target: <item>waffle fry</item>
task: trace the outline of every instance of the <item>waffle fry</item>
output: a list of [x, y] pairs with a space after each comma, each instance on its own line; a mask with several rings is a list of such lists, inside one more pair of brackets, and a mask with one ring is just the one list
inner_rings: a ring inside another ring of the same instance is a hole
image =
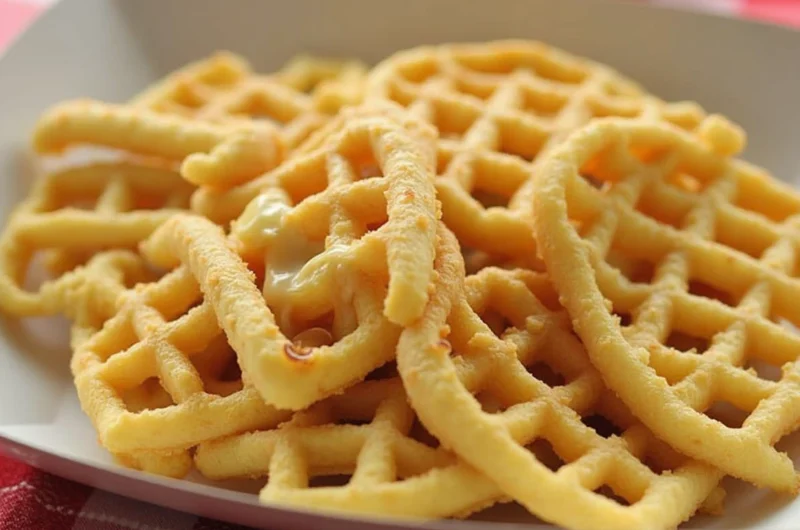
[[398, 348], [398, 369], [411, 402], [425, 426], [445, 445], [498, 484], [502, 490], [542, 519], [569, 528], [670, 528], [689, 518], [712, 492], [723, 474], [708, 465], [662, 453], [665, 449], [645, 427], [633, 420], [605, 388], [598, 372], [594, 370], [562, 311], [557, 310], [557, 298], [546, 278], [529, 271], [488, 268], [466, 279], [466, 297], [462, 291], [464, 283], [463, 263], [450, 264], [459, 280], [437, 288], [423, 320], [403, 331]]
[[[365, 382], [295, 415], [290, 421], [275, 429], [244, 434], [200, 444], [195, 455], [196, 467], [207, 477], [215, 480], [245, 477], [270, 476], [260, 494], [261, 502], [334, 511], [411, 518], [463, 517], [488, 507], [504, 497], [493, 483], [440, 448], [429, 447], [430, 439], [413, 429], [415, 416], [408, 405], [399, 378]], [[348, 479], [345, 485], [324, 484], [325, 477], [344, 477]]]
[[646, 93], [635, 83], [606, 66], [573, 56], [539, 42], [521, 41], [499, 41], [482, 44], [466, 44], [419, 48], [401, 52], [376, 66], [369, 76], [366, 101], [391, 100], [402, 104], [414, 115], [436, 125], [440, 133], [437, 190], [445, 222], [455, 233], [463, 248], [493, 257], [488, 263], [510, 262], [540, 269], [530, 225], [533, 183], [529, 176], [534, 173], [537, 161], [575, 129], [596, 117], [609, 116], [638, 117], [648, 106], [656, 108], [658, 118], [692, 131], [701, 121], [705, 114], [694, 102], [665, 103]]
[[[326, 147], [302, 162], [307, 171], [292, 173], [302, 187], [315, 182], [329, 188], [304, 200], [292, 209], [278, 199], [287, 194], [279, 189], [258, 197], [233, 228], [233, 236], [249, 255], [263, 248], [269, 256], [263, 297], [244, 263], [230, 250], [220, 230], [206, 221], [177, 216], [157, 231], [144, 247], [153, 261], [164, 268], [186, 263], [218, 315], [229, 315], [219, 321], [236, 353], [241, 367], [264, 399], [278, 407], [297, 410], [359, 381], [371, 371], [392, 359], [399, 328], [382, 315], [390, 307], [405, 311], [424, 300], [433, 274], [434, 234], [436, 224], [432, 179], [432, 152], [426, 163], [425, 143], [407, 136], [395, 123], [379, 117], [342, 130]], [[313, 347], [294, 344], [276, 324], [270, 306], [277, 307], [282, 326], [293, 340], [310, 328], [322, 328], [323, 344]], [[357, 180], [351, 161], [377, 165], [385, 177]], [[397, 234], [398, 228], [414, 222], [421, 229], [412, 235]]]
[[[284, 329], [293, 330], [292, 318], [305, 323], [323, 317], [334, 309], [335, 335], [342, 336], [362, 322], [375, 331], [364, 330], [356, 349], [367, 351], [375, 349], [363, 341], [387, 340], [398, 332], [380, 317], [382, 313], [392, 323], [403, 325], [421, 317], [432, 281], [437, 211], [433, 185], [434, 131], [418, 122], [403, 122], [403, 116], [392, 113], [393, 108], [355, 109], [334, 120], [319, 139], [319, 147], [302, 153], [245, 189], [254, 191], [263, 185], [268, 190], [252, 201], [232, 227], [232, 234], [241, 242], [241, 253], [267, 262], [264, 296], [278, 311], [277, 316]], [[365, 274], [371, 283], [388, 285], [385, 291], [356, 288]], [[352, 297], [355, 308], [369, 308], [370, 317], [361, 309], [349, 310], [346, 297]], [[217, 204], [236, 204], [228, 197]], [[331, 293], [339, 289], [338, 301]]]
[[[677, 449], [758, 485], [794, 493], [799, 483], [790, 459], [772, 446], [785, 434], [795, 428], [800, 417], [800, 379], [797, 368], [800, 337], [779, 324], [781, 318], [798, 325], [800, 317], [795, 305], [800, 285], [795, 277], [797, 229], [800, 196], [762, 171], [716, 153], [719, 142], [728, 145], [731, 133], [719, 119], [708, 126], [704, 142], [665, 125], [607, 120], [583, 128], [544, 162], [536, 198], [536, 227], [544, 259], [594, 363], [609, 385], [647, 426]], [[643, 265], [648, 274], [629, 277], [608, 262], [613, 253]], [[751, 366], [756, 360], [783, 368], [782, 376], [770, 380]], [[716, 418], [715, 403], [726, 403], [742, 412], [743, 418]], [[600, 190], [589, 185], [581, 175], [588, 173], [602, 182]]]
[[[187, 207], [192, 189], [175, 172], [165, 169], [119, 162], [68, 168], [47, 174], [35, 184], [30, 196], [14, 210], [0, 239], [0, 309], [7, 313], [20, 316], [54, 314], [67, 308], [69, 295], [75, 289], [76, 275], [65, 274], [100, 250], [107, 248], [134, 248], [173, 213]], [[47, 250], [61, 251], [51, 261], [55, 266], [50, 269], [57, 275], [48, 279], [34, 292], [25, 289], [25, 284], [36, 256]]]
[[[178, 267], [157, 281], [126, 289], [104, 277], [91, 284], [92, 291], [74, 318], [72, 370], [81, 404], [97, 430], [101, 444], [127, 465], [169, 475], [185, 473], [189, 449], [203, 441], [252, 429], [273, 427], [290, 415], [266, 405], [252, 386], [243, 382], [238, 374], [225, 374], [236, 358], [219, 325], [213, 305], [202, 294], [188, 267]], [[191, 228], [194, 222], [224, 243], [221, 233], [207, 222], [178, 215], [160, 228], [154, 236], [184, 224]]]
[[130, 106], [199, 120], [223, 123], [245, 123], [264, 120], [279, 126], [286, 146], [290, 149], [298, 145], [313, 131], [344, 106], [359, 103], [367, 68], [361, 62], [328, 60], [307, 56], [298, 56], [274, 74], [257, 75], [243, 58], [229, 52], [218, 52], [207, 58], [191, 64], [170, 75], [132, 100]]
[[[127, 251], [109, 251], [97, 255], [90, 259], [83, 271], [88, 281], [82, 283], [82, 291], [63, 311], [72, 320], [71, 345], [73, 352], [81, 350], [86, 342], [102, 329], [103, 325], [119, 311], [119, 304], [125, 291], [137, 283], [151, 281], [155, 279], [144, 260], [135, 253]], [[121, 465], [155, 474], [176, 477], [183, 477], [192, 468], [192, 458], [188, 451], [184, 450], [146, 451], [112, 454]], [[122, 398], [132, 411], [137, 412], [147, 409], [159, 409], [172, 404], [169, 396], [153, 379], [146, 384], [126, 391]], [[75, 355], [72, 360], [73, 373], [77, 374], [82, 367], [79, 356]]]

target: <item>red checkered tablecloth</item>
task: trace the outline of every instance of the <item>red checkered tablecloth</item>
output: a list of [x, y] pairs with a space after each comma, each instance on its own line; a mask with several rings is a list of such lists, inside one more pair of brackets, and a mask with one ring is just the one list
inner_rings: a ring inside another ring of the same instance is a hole
[[[0, 455], [0, 530], [244, 530], [244, 527], [235, 526], [139, 502], [85, 486], [48, 474], [22, 463]], [[800, 0], [642, 0], [656, 4], [695, 9], [755, 18], [800, 27]], [[0, 52], [20, 33], [55, 0], [0, 0]]]

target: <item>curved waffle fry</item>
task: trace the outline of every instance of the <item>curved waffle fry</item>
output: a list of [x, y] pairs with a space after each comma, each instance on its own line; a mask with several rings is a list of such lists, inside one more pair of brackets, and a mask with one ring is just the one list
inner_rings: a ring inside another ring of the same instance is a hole
[[[64, 309], [65, 314], [73, 320], [71, 331], [71, 347], [74, 352], [78, 351], [101, 329], [105, 322], [116, 314], [126, 289], [135, 284], [154, 279], [140, 256], [128, 251], [111, 251], [96, 255], [90, 260], [82, 272], [86, 280], [77, 294]], [[179, 477], [186, 475], [192, 467], [192, 457], [186, 449], [159, 451], [135, 451], [131, 453], [113, 453], [116, 460], [125, 466], [160, 475]], [[126, 391], [122, 399], [135, 412], [147, 409], [159, 409], [171, 404], [170, 398], [158, 384], [146, 384]], [[77, 375], [84, 368], [83, 357], [74, 354], [71, 364], [73, 374]]]
[[[352, 266], [343, 261], [335, 269], [349, 269], [360, 262], [376, 267], [375, 258], [385, 249], [380, 234], [356, 241], [340, 227], [333, 232], [341, 238], [339, 245], [308, 267], [308, 286], [326, 288], [321, 291], [313, 289], [286, 290], [290, 302], [297, 302], [297, 308], [313, 311], [320, 307], [320, 296], [330, 296], [331, 289], [338, 288], [337, 305], [331, 331], [335, 344], [312, 347], [294, 343], [282, 333], [247, 267], [231, 249], [220, 228], [201, 218], [177, 215], [157, 230], [143, 248], [147, 256], [161, 267], [173, 267], [182, 263], [194, 275], [207, 301], [219, 317], [219, 325], [225, 332], [231, 345], [236, 352], [243, 370], [266, 401], [282, 408], [299, 409], [361, 380], [372, 370], [392, 359], [399, 328], [382, 317], [381, 300], [385, 291], [375, 286], [368, 275], [353, 275], [350, 270], [340, 271], [325, 266], [326, 260], [341, 259], [349, 253], [353, 258]], [[331, 219], [340, 219], [343, 204], [323, 203], [318, 209], [313, 202], [305, 202], [312, 211], [334, 210]], [[307, 224], [315, 219], [304, 215], [300, 206], [291, 212], [294, 219], [305, 219]], [[377, 191], [366, 204], [373, 205], [387, 187], [378, 183]], [[290, 218], [283, 223], [282, 230], [290, 230], [294, 223]], [[334, 180], [333, 193], [346, 182]], [[347, 173], [332, 172], [335, 177], [347, 178]], [[327, 218], [319, 218], [316, 222], [327, 227]], [[336, 272], [344, 283], [336, 285]], [[314, 196], [325, 201], [325, 193]], [[294, 282], [303, 277], [301, 270]]]
[[[609, 385], [644, 423], [675, 448], [761, 486], [794, 492], [799, 484], [790, 459], [772, 446], [800, 420], [800, 374], [797, 367], [800, 337], [780, 324], [781, 319], [800, 325], [797, 301], [800, 285], [795, 274], [800, 195], [757, 169], [714, 152], [730, 153], [730, 138], [738, 133], [714, 117], [702, 140], [663, 124], [601, 120], [576, 133], [543, 162], [536, 193], [536, 232], [545, 262], [593, 362]], [[783, 368], [782, 376], [774, 377], [756, 370], [759, 362]], [[742, 411], [741, 417], [727, 417], [717, 404]], [[617, 262], [640, 265], [638, 274]], [[600, 187], [591, 186], [584, 175], [592, 175]]]
[[[274, 187], [252, 201], [240, 218], [233, 224], [232, 233], [242, 244], [242, 253], [259, 256], [267, 265], [266, 296], [270, 302], [281, 302], [288, 312], [277, 317], [291, 328], [291, 306], [300, 311], [305, 307], [313, 308], [298, 316], [303, 323], [322, 317], [333, 308], [321, 299], [332, 300], [332, 291], [339, 289], [340, 297], [377, 298], [354, 285], [366, 279], [344, 279], [348, 276], [368, 275], [370, 283], [384, 283], [383, 278], [388, 276], [388, 290], [382, 303], [379, 297], [369, 303], [393, 323], [405, 325], [421, 317], [432, 281], [437, 211], [433, 183], [434, 132], [418, 122], [405, 127], [399, 115], [384, 114], [384, 110], [360, 109], [333, 121], [316, 149], [301, 153], [269, 174]], [[293, 197], [298, 201], [296, 207], [288, 207]]]
[[[86, 272], [91, 281], [85, 283], [81, 298], [77, 296], [66, 312], [73, 321], [70, 341], [73, 352], [81, 348], [83, 344], [102, 328], [103, 324], [118, 311], [117, 303], [128, 286], [148, 279], [147, 266], [139, 256], [134, 253], [123, 251], [100, 253], [87, 263]], [[114, 454], [114, 458], [122, 465], [151, 473], [173, 477], [183, 477], [192, 468], [192, 458], [188, 451], [181, 449], [166, 451], [139, 451], [128, 454]], [[135, 410], [154, 409], [163, 407], [167, 403], [157, 385], [147, 385], [126, 393], [126, 397]], [[72, 362], [73, 373], [77, 373], [81, 367], [78, 356], [74, 356]]]
[[[63, 297], [75, 280], [75, 275], [57, 275], [58, 271], [68, 272], [83, 259], [103, 249], [133, 248], [171, 215], [188, 205], [191, 188], [174, 172], [165, 169], [133, 165], [123, 162], [64, 169], [45, 175], [35, 184], [30, 196], [14, 210], [0, 239], [0, 308], [7, 313], [24, 316], [51, 314], [63, 309]], [[56, 277], [46, 279], [36, 292], [27, 291], [24, 286], [37, 254], [58, 249]]]
[[[141, 284], [132, 289], [121, 291], [102, 277], [102, 283], [92, 284], [92, 302], [105, 301], [101, 310], [83, 307], [74, 327], [72, 369], [81, 404], [97, 430], [102, 444], [129, 464], [144, 461], [157, 467], [150, 457], [159, 458], [166, 454], [181, 454], [200, 442], [248, 430], [274, 426], [288, 417], [288, 413], [275, 410], [264, 403], [256, 390], [237, 377], [225, 380], [225, 368], [235, 361], [235, 353], [229, 348], [211, 302], [202, 297], [198, 284], [187, 267], [179, 267], [156, 282]], [[217, 228], [202, 220], [179, 215], [160, 228], [167, 231], [176, 224], [199, 225], [219, 241], [225, 242]]]
[[366, 101], [387, 100], [399, 102], [415, 116], [435, 125], [440, 133], [437, 187], [445, 224], [453, 230], [466, 251], [483, 253], [538, 269], [535, 244], [529, 221], [531, 213], [532, 175], [540, 158], [563, 140], [567, 134], [596, 117], [608, 116], [639, 117], [649, 110], [652, 116], [692, 130], [701, 122], [704, 112], [695, 103], [665, 103], [646, 93], [635, 83], [606, 66], [573, 56], [539, 42], [511, 41], [423, 47], [401, 52], [379, 64], [369, 75]]
[[605, 388], [601, 378], [589, 362], [545, 278], [529, 271], [488, 268], [467, 279], [464, 297], [463, 263], [454, 263], [452, 274], [460, 279], [436, 290], [423, 320], [403, 331], [398, 348], [398, 368], [411, 403], [425, 426], [448, 447], [495, 482], [506, 493], [542, 519], [572, 529], [627, 528], [670, 528], [689, 518], [712, 492], [723, 473], [705, 464], [687, 460], [669, 452], [646, 428], [636, 422]]
[[[367, 381], [298, 413], [288, 422], [275, 429], [244, 434], [200, 444], [194, 459], [200, 472], [211, 479], [270, 476], [260, 495], [261, 502], [326, 510], [409, 518], [463, 517], [490, 506], [504, 497], [493, 483], [442, 449], [429, 446], [430, 441], [413, 429], [415, 416], [409, 407], [399, 379]], [[345, 485], [325, 485], [324, 478], [329, 476], [348, 477]]]
[[304, 55], [293, 58], [278, 71], [267, 75], [257, 75], [243, 58], [229, 52], [217, 52], [209, 57], [191, 64], [171, 74], [133, 99], [129, 105], [162, 113], [179, 115], [195, 119], [218, 122], [243, 122], [264, 120], [279, 124], [286, 144], [291, 148], [298, 145], [311, 132], [327, 119], [325, 115], [334, 114], [344, 106], [358, 103], [362, 96], [367, 67], [358, 61], [337, 61]]

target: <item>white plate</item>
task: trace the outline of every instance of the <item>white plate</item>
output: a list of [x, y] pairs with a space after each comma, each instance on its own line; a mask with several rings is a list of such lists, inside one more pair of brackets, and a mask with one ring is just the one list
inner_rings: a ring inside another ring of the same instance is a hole
[[[222, 47], [244, 54], [260, 69], [269, 71], [298, 51], [360, 57], [373, 62], [395, 50], [426, 43], [520, 37], [540, 39], [615, 66], [666, 99], [696, 99], [709, 110], [723, 112], [747, 128], [750, 140], [746, 157], [788, 181], [800, 180], [800, 33], [767, 25], [628, 4], [612, 4], [575, 0], [409, 0], [395, 1], [363, 0], [294, 0], [290, 2], [186, 0], [106, 1], [75, 0], [62, 2], [35, 24], [0, 61], [0, 218], [5, 218], [27, 188], [30, 178], [24, 151], [30, 129], [41, 111], [61, 99], [86, 96], [121, 102], [167, 71]], [[65, 325], [55, 319], [21, 323], [5, 320], [0, 333], [0, 442], [12, 455], [65, 477], [132, 497], [207, 516], [267, 528], [361, 528], [390, 526], [372, 521], [330, 517], [257, 505], [253, 494], [255, 484], [232, 484], [223, 489], [193, 481], [164, 480], [117, 467], [98, 445], [89, 421], [82, 415], [68, 373]], [[694, 520], [687, 526], [710, 528], [796, 528], [800, 519], [800, 502], [730, 481], [726, 517]], [[524, 512], [511, 508], [482, 514], [481, 519], [532, 521]], [[426, 527], [475, 528], [484, 523], [432, 523]], [[783, 443], [800, 457], [800, 439]], [[512, 528], [503, 522], [494, 528]]]

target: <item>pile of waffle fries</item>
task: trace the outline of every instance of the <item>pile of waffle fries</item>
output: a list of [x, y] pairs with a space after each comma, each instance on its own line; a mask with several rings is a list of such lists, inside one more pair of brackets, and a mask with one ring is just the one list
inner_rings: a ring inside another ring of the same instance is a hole
[[[725, 504], [720, 479], [728, 475], [781, 492], [796, 493], [799, 479], [791, 460], [775, 444], [800, 423], [800, 339], [791, 328], [800, 318], [800, 195], [763, 171], [735, 158], [745, 145], [743, 130], [690, 102], [664, 102], [612, 69], [536, 42], [502, 41], [423, 47], [398, 53], [370, 69], [358, 62], [299, 57], [272, 75], [255, 73], [244, 59], [222, 52], [175, 72], [129, 102], [67, 101], [45, 112], [34, 131], [33, 148], [50, 165], [8, 220], [0, 242], [0, 308], [11, 317], [63, 314], [72, 322], [71, 367], [78, 396], [103, 445], [122, 465], [179, 478], [194, 468], [210, 479], [260, 478], [263, 503], [396, 517], [460, 519], [501, 502], [516, 502], [544, 521], [572, 529], [674, 528], [697, 512], [719, 513]], [[29, 277], [41, 268], [47, 279], [29, 289]], [[88, 146], [103, 157], [72, 156]]]

